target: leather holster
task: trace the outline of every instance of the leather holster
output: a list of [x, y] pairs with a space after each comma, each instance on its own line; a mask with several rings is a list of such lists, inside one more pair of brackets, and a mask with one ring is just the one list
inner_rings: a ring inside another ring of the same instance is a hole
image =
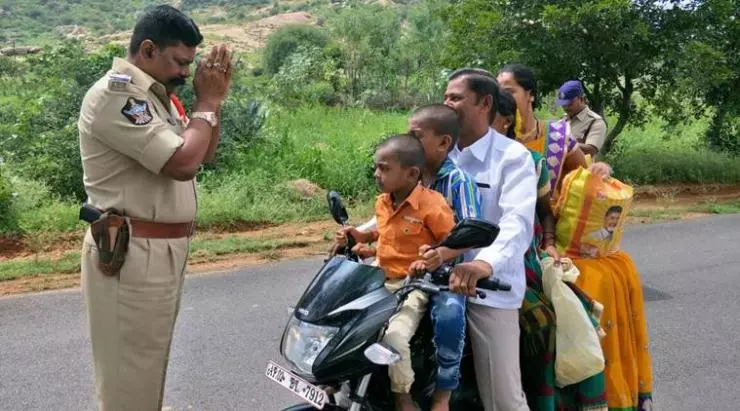
[[98, 263], [100, 268], [103, 273], [109, 276], [116, 276], [120, 271], [124, 263], [128, 249], [130, 234], [130, 227], [128, 218], [121, 215], [112, 210], [104, 213], [95, 221], [91, 223], [91, 233], [98, 251]]

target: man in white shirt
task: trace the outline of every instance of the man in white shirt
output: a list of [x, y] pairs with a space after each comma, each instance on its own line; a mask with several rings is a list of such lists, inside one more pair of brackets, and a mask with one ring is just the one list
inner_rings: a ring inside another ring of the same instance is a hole
[[[526, 282], [524, 267], [524, 255], [533, 238], [537, 179], [533, 160], [527, 148], [490, 128], [498, 99], [498, 87], [492, 75], [485, 70], [463, 69], [450, 75], [444, 102], [457, 112], [460, 120], [460, 137], [457, 145], [450, 153], [450, 157], [462, 169], [475, 178], [482, 197], [482, 218], [498, 225], [501, 231], [494, 243], [486, 248], [469, 252], [465, 257], [466, 262], [456, 265], [450, 284], [454, 291], [470, 295], [467, 311], [470, 336], [475, 360], [476, 379], [485, 411], [529, 411], [521, 383], [519, 355], [519, 309], [523, 301]], [[495, 277], [512, 285], [510, 292], [488, 292], [485, 299], [476, 298], [475, 284], [479, 279]], [[376, 220], [372, 219], [356, 229], [367, 232], [375, 227]]]
[[[522, 303], [526, 285], [524, 255], [533, 238], [537, 180], [534, 163], [530, 153], [523, 145], [489, 128], [498, 102], [498, 86], [491, 74], [483, 70], [473, 69], [461, 69], [449, 76], [444, 103], [457, 111], [461, 122], [461, 131], [458, 145], [449, 154], [459, 167], [475, 178], [482, 197], [482, 217], [500, 227], [500, 234], [491, 246], [473, 252], [465, 262], [457, 265], [450, 281], [451, 290], [469, 295], [468, 323], [475, 363], [476, 377], [481, 398], [486, 411], [516, 411], [529, 410], [522, 387], [519, 357], [519, 309]], [[475, 298], [475, 284], [479, 279], [494, 277], [511, 284], [511, 292], [488, 292], [485, 299]]]

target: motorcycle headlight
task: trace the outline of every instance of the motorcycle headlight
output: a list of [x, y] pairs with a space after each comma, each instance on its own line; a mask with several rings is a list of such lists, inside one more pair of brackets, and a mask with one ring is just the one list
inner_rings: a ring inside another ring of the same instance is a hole
[[338, 332], [339, 328], [324, 326], [320, 326], [304, 322], [293, 317], [287, 325], [285, 334], [283, 338], [283, 356], [302, 372], [308, 375], [312, 375], [312, 367], [317, 357], [330, 341]]

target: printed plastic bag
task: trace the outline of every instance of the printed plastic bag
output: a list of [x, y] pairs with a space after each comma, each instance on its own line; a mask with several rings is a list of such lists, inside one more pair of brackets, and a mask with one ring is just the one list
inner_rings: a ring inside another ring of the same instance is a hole
[[555, 232], [557, 249], [561, 254], [571, 258], [593, 258], [608, 255], [619, 250], [624, 227], [633, 197], [633, 188], [613, 178], [603, 179], [582, 168], [570, 173], [564, 178], [560, 196], [554, 209], [558, 219]]
[[563, 281], [575, 282], [579, 274], [578, 269], [573, 265], [571, 260], [563, 257], [559, 263], [550, 257], [542, 260], [543, 268], [543, 285], [544, 291], [553, 304], [556, 316], [555, 385], [560, 388], [580, 382], [599, 373], [604, 370], [605, 364], [604, 357], [598, 333], [590, 319], [583, 305], [576, 295]]

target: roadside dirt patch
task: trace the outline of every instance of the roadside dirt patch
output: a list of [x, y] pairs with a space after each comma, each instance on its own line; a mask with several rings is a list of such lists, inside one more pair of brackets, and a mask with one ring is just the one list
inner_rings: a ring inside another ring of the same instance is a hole
[[36, 256], [47, 257], [58, 257], [69, 251], [78, 250], [82, 244], [82, 232], [70, 232], [72, 233], [56, 234], [47, 237], [42, 235], [34, 238], [24, 238], [16, 237], [10, 238], [0, 236], [0, 261], [12, 259], [20, 259], [31, 258]]
[[80, 274], [55, 274], [49, 275], [27, 277], [6, 281], [0, 281], [0, 297], [4, 296], [27, 293], [78, 287], [80, 286]]
[[[315, 256], [322, 256], [327, 254], [327, 248], [325, 242], [309, 243], [304, 247], [298, 247], [273, 250], [257, 253], [241, 253], [218, 256], [208, 261], [187, 264], [187, 274], [199, 274], [221, 272], [273, 263], [278, 261], [303, 258]], [[5, 281], [0, 281], [0, 297], [4, 296], [52, 290], [80, 287], [80, 274], [75, 274], [54, 274], [26, 277]]]
[[658, 186], [642, 186], [635, 189], [634, 208], [641, 209], [662, 208], [666, 206], [677, 207], [686, 207], [695, 205], [704, 202], [716, 202], [740, 200], [740, 184], [725, 185], [715, 184], [700, 185], [698, 184], [680, 184], [682, 185]]
[[20, 238], [0, 237], [0, 260], [16, 257], [19, 254], [24, 252], [25, 246]]

